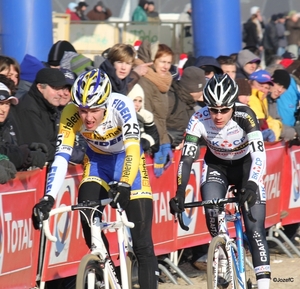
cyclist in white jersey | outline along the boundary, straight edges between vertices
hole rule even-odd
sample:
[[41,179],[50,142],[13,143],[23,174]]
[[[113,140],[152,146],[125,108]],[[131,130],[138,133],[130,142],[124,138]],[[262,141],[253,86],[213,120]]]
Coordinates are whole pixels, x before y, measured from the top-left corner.
[[[241,204],[247,201],[252,213],[258,221],[254,223],[250,221],[243,206],[243,214],[246,231],[252,250],[253,262],[259,289],[268,289],[270,282],[270,261],[264,225],[266,206],[266,194],[262,179],[265,170],[266,156],[262,134],[254,112],[247,106],[236,102],[238,95],[238,85],[226,74],[216,75],[208,81],[204,89],[204,100],[207,105],[194,114],[191,118],[187,127],[181,159],[179,163],[177,178],[177,189],[176,196],[170,200],[171,213],[184,212],[185,191],[189,178],[192,164],[195,158],[201,136],[207,144],[201,179],[201,191],[202,201],[214,198],[224,198],[227,191],[228,185],[234,185],[239,193],[243,188],[244,194],[238,194]],[[217,232],[217,216],[212,209],[205,209],[207,227],[213,237]]]
[[[34,208],[34,214],[37,221],[41,221],[40,212],[43,216],[43,219],[47,219],[52,206],[66,175],[71,154],[73,149],[76,133],[80,132],[85,139],[88,145],[84,161],[84,170],[78,193],[78,202],[98,200],[108,198],[109,182],[118,181],[118,190],[120,194],[116,200],[127,213],[128,220],[134,222],[135,226],[132,230],[133,248],[138,261],[138,272],[140,289],[156,289],[158,282],[158,266],[154,251],[151,231],[153,212],[152,193],[147,171],[144,153],[140,145],[140,132],[135,110],[132,100],[124,95],[111,92],[111,84],[107,75],[101,69],[94,69],[80,75],[76,80],[71,90],[72,102],[67,105],[62,112],[57,140],[57,148],[54,162],[49,170],[46,188],[46,194]],[[84,235],[87,246],[91,248],[90,228],[85,217],[81,213],[81,221]],[[87,214],[91,213],[87,209]]]

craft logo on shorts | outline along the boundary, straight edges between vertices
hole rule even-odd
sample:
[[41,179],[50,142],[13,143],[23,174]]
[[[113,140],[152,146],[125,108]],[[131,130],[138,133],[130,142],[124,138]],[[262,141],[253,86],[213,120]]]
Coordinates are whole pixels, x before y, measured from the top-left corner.
[[[69,252],[71,236],[72,228],[72,211],[67,213],[58,214],[55,216],[55,220],[53,233],[57,240],[56,242],[52,244],[50,256],[50,260],[49,264],[54,264],[67,261]],[[64,206],[68,206],[74,203],[75,197],[75,183],[73,178],[65,179],[64,183],[60,191],[56,202],[58,207]]]
[[[186,188],[185,195],[185,203],[197,201],[199,199],[200,179],[200,164],[199,162],[195,162],[192,167],[190,175],[189,182]],[[196,226],[197,215],[198,209],[196,208],[186,208],[183,214],[182,213],[184,224],[189,227],[189,231],[187,232],[179,228],[178,235],[180,236],[194,233]]]

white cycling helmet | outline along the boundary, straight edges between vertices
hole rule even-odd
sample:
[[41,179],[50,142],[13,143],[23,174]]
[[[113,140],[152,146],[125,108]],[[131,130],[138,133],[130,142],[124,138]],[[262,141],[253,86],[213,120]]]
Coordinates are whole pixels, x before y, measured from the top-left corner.
[[232,107],[236,101],[238,97],[238,87],[234,80],[232,80],[228,74],[221,75],[215,74],[207,83],[203,90],[204,100],[207,105],[211,107],[221,106]]
[[79,107],[84,108],[100,108],[105,107],[111,93],[111,83],[106,73],[100,69],[92,69],[92,70],[85,72],[78,76],[73,85],[71,91],[72,102]]

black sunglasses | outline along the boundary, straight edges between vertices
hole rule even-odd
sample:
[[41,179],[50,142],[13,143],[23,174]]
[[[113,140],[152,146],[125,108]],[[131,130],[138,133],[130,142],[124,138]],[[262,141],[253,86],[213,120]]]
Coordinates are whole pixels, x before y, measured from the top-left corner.
[[228,113],[231,109],[232,108],[221,108],[223,109],[213,108],[209,107],[210,112],[214,114],[219,114],[217,113],[224,114]]

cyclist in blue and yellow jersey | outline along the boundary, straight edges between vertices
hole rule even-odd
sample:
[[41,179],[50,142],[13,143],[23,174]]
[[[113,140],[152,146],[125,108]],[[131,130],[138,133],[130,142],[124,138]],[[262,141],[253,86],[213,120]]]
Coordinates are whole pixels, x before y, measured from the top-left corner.
[[[71,89],[72,101],[64,109],[61,116],[55,158],[48,175],[46,195],[33,208],[38,222],[40,218],[38,212],[44,213],[44,220],[48,218],[56,196],[64,180],[67,170],[74,143],[76,132],[80,132],[85,139],[88,145],[84,161],[84,173],[79,189],[78,202],[98,200],[108,198],[109,182],[117,180],[119,195],[117,201],[126,212],[129,220],[133,222],[136,226],[131,230],[133,242],[133,248],[138,261],[138,273],[140,288],[145,289],[157,288],[158,274],[158,266],[154,251],[151,232],[153,211],[152,194],[145,161],[144,153],[140,146],[140,132],[135,110],[132,100],[124,95],[111,92],[111,84],[107,75],[101,69],[94,69],[79,75]],[[88,246],[91,247],[90,229],[85,218],[81,217],[81,221],[85,239]]]
[[[264,225],[266,210],[266,194],[262,179],[266,164],[266,154],[263,139],[256,116],[252,110],[246,105],[236,102],[238,97],[238,85],[227,75],[214,75],[207,83],[203,92],[206,106],[202,108],[191,117],[186,132],[181,159],[179,163],[177,178],[177,189],[176,196],[170,200],[171,213],[184,212],[185,191],[189,178],[192,164],[195,159],[198,145],[201,137],[207,142],[207,148],[204,158],[201,181],[201,192],[202,200],[208,200],[216,198],[224,198],[229,185],[234,185],[237,189],[240,205],[247,201],[253,215],[258,222],[251,222],[243,205],[242,209],[247,236],[252,248],[252,257],[259,289],[268,289],[270,282],[270,260]],[[212,236],[216,235],[218,230],[217,213],[210,209],[205,209],[206,220],[207,226]]]

